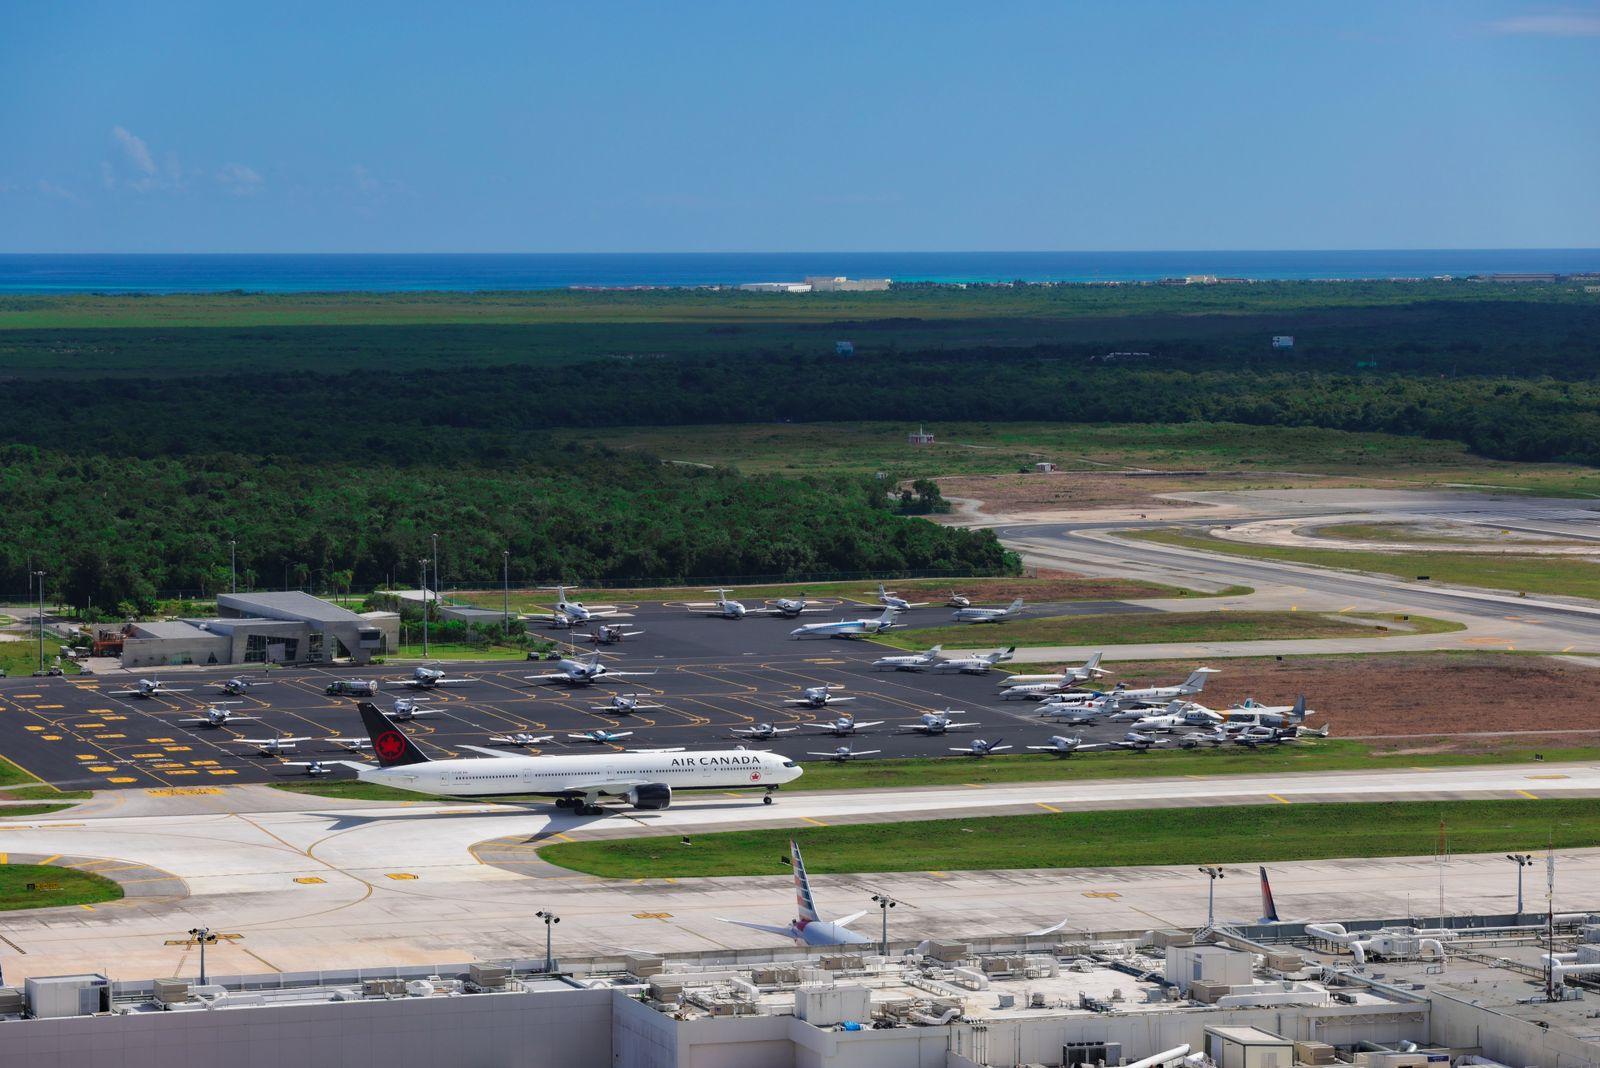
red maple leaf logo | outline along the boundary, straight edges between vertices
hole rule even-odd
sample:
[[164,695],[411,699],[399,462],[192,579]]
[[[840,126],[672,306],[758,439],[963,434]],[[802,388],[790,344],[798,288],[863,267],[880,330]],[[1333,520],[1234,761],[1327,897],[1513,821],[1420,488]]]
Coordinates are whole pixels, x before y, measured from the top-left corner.
[[374,750],[382,760],[396,760],[403,756],[406,750],[407,744],[405,739],[399,732],[391,730],[380,735],[374,739]]
[[750,777],[751,781],[759,781],[761,778],[761,772],[752,772]]

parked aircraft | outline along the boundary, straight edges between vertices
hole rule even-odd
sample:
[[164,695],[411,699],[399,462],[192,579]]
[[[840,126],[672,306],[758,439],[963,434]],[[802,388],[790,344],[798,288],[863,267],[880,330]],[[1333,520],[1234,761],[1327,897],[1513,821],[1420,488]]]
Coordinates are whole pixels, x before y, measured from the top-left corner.
[[874,755],[882,752],[881,750],[855,751],[849,744],[838,747],[831,751],[821,752],[808,752],[808,755],[822,757],[839,762],[845,762],[856,758]]
[[616,797],[639,809],[665,809],[670,805],[674,790],[747,788],[765,790],[764,803],[770,804],[772,792],[803,774],[796,762],[770,752],[740,749],[700,751],[690,754],[608,752],[603,755],[522,755],[501,753],[483,758],[431,759],[371,702],[363,702],[359,708],[379,765],[343,761],[362,780],[440,796],[487,796],[525,794],[555,797],[557,807],[574,809],[580,815],[600,815],[599,801]]
[[423,707],[417,704],[415,699],[407,697],[395,699],[391,716],[398,721],[410,721],[418,718],[440,714],[440,710]]
[[785,598],[777,598],[762,610],[767,614],[790,619],[796,618],[805,612],[822,612],[827,610],[819,607],[810,607],[808,600],[802,597],[797,599]]
[[427,690],[442,686],[459,685],[478,681],[470,678],[450,678],[443,670],[419,665],[414,670],[410,678],[385,680],[386,686],[400,686],[414,689]]
[[1073,667],[1062,673],[1046,674],[1014,674],[1000,681],[1000,686],[1024,685],[1038,683],[1065,683],[1072,684],[1086,682],[1111,673],[1109,670],[1098,668],[1103,654],[1097,651],[1081,665]]
[[1314,710],[1306,710],[1304,694],[1291,706],[1262,706],[1247,704],[1230,708],[1219,714],[1229,724],[1242,724],[1281,728],[1299,725],[1308,716],[1315,714]]
[[150,698],[171,693],[180,693],[191,692],[186,688],[175,688],[165,685],[157,678],[142,678],[136,681],[135,688],[128,690],[112,691],[107,695],[114,696],[127,696],[141,698]]
[[880,617],[822,622],[803,625],[789,632],[792,638],[839,638],[854,639],[884,632],[898,625],[896,621],[896,609],[887,606]]
[[712,607],[704,609],[696,609],[699,614],[714,617],[733,619],[740,619],[744,618],[748,610],[741,601],[728,599],[726,589],[719,588],[708,592],[715,592],[718,596]]
[[732,735],[757,739],[769,739],[783,733],[793,732],[799,729],[798,727],[777,727],[770,723],[762,722],[747,728],[735,728],[730,731]]
[[784,926],[762,924],[732,919],[722,919],[726,922],[792,939],[797,945],[818,946],[850,944],[855,945],[870,944],[871,939],[848,929],[848,925],[866,914],[866,910],[832,921],[823,921],[817,911],[799,846],[791,839],[791,863],[795,888],[797,917]]
[[994,665],[1008,661],[1013,657],[1016,647],[1012,646],[1002,650],[976,656],[943,659],[934,666],[935,672],[948,673],[987,674]]
[[884,585],[880,582],[878,594],[878,603],[898,612],[928,606],[928,602],[910,602],[892,593],[886,591]]
[[587,685],[605,679],[654,675],[655,671],[623,671],[611,669],[601,663],[598,652],[590,654],[587,660],[561,659],[558,664],[559,671],[535,676],[525,676],[525,680],[540,683],[555,683],[573,685]]
[[243,676],[234,676],[218,684],[222,693],[232,696],[239,696],[256,686],[269,685],[271,681]]
[[309,761],[282,761],[280,765],[284,767],[303,768],[305,774],[312,777],[333,774],[335,767],[329,762],[317,760]]
[[371,743],[369,739],[338,736],[329,736],[322,740],[334,743],[351,753],[361,754],[371,749]]
[[590,706],[590,712],[606,712],[622,715],[626,715],[645,710],[651,710],[665,708],[662,704],[646,703],[640,703],[642,698],[650,695],[635,693],[613,695],[606,704],[599,706]]
[[1112,717],[1120,706],[1114,696],[1106,695],[1094,701],[1086,703],[1046,702],[1039,707],[1040,716],[1071,725],[1091,723]]
[[949,709],[939,712],[927,712],[922,714],[918,722],[909,726],[903,733],[920,733],[926,735],[942,735],[950,731],[980,726],[977,722],[954,722],[949,717],[954,714],[964,714]]
[[831,721],[807,724],[805,726],[822,730],[837,737],[843,737],[853,735],[863,729],[881,725],[884,721],[873,721],[859,722],[849,716],[842,716]]
[[310,740],[310,736],[281,736],[272,738],[239,738],[238,742],[255,748],[262,756],[274,756],[295,750],[297,742]]
[[1171,686],[1132,689],[1119,685],[1113,692],[1117,694],[1126,702],[1139,702],[1151,704],[1167,701],[1176,698],[1188,697],[1202,692],[1208,674],[1216,673],[1219,669],[1202,667],[1193,670],[1183,683]]
[[1059,757],[1069,757],[1078,750],[1082,744],[1082,738],[1056,735],[1051,737],[1047,745],[1030,745],[1025,748],[1033,751],[1043,751]]
[[957,608],[966,608],[971,607],[971,602],[969,598],[953,590],[952,590],[945,604],[946,607]]
[[833,691],[839,687],[833,683],[805,688],[800,697],[785,700],[784,704],[813,708],[822,708],[834,703],[841,703],[856,700],[852,697],[833,697]]
[[187,725],[218,728],[234,722],[255,720],[259,717],[236,714],[229,709],[221,706],[225,701],[204,708],[197,717],[178,721],[182,725]]
[[1024,604],[1023,597],[1016,597],[1007,608],[984,608],[970,607],[958,608],[952,615],[952,621],[963,623],[999,623],[1020,615]]
[[643,635],[646,631],[639,629],[629,629],[621,625],[607,625],[601,624],[598,628],[580,636],[579,640],[583,640],[596,645],[609,645],[619,643],[627,639],[635,638]]
[[536,735],[525,732],[514,732],[510,734],[490,736],[489,741],[491,745],[530,747],[540,746],[554,741],[554,735]]
[[610,610],[588,608],[582,602],[568,599],[568,587],[559,586],[555,587],[558,594],[552,615],[552,622],[558,617],[564,617],[566,622],[557,625],[571,626],[586,624],[597,618],[613,614]]
[[1222,722],[1222,717],[1217,713],[1199,706],[1192,706],[1178,698],[1170,703],[1163,712],[1156,714],[1147,714],[1135,719],[1133,726],[1134,730],[1168,732],[1185,728],[1195,728],[1210,729]]
[[942,646],[937,645],[922,653],[906,655],[893,655],[880,658],[873,662],[874,669],[884,669],[910,671],[920,671],[932,666],[939,661]]
[[1079,751],[1089,751],[1098,749],[1113,748],[1129,749],[1139,751],[1144,751],[1166,744],[1167,740],[1157,738],[1152,735],[1130,730],[1122,739],[1100,743],[1088,743],[1082,744],[1078,747]]
[[1004,740],[997,738],[993,742],[980,738],[975,738],[967,746],[951,748],[950,752],[969,756],[982,757],[1013,748],[1015,746],[998,744]]
[[567,737],[574,740],[587,741],[597,744],[610,744],[633,735],[634,731],[613,732],[602,729],[597,729],[580,733],[568,733]]

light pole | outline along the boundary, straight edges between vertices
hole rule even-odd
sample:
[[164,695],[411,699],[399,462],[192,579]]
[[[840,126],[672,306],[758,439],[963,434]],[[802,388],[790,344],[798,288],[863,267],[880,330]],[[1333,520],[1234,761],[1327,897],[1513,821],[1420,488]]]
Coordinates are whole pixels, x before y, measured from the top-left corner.
[[545,970],[550,973],[555,970],[552,952],[552,925],[560,923],[560,918],[547,910],[539,910],[535,915],[542,919],[546,927],[546,947]]
[[873,894],[872,899],[880,907],[881,921],[881,930],[880,953],[887,956],[887,919],[888,911],[896,907],[900,903],[886,894]]
[[[438,558],[438,541],[439,535],[435,533],[431,535],[432,544],[433,577],[436,588],[440,583],[440,574]],[[436,589],[436,596],[438,592]]]
[[219,937],[208,928],[202,927],[192,929],[188,932],[191,938],[198,943],[200,951],[199,974],[199,982],[201,986],[207,985],[206,956],[206,946],[217,942]]
[[43,637],[44,632],[43,595],[44,591],[43,582],[46,572],[41,569],[33,573],[38,583],[38,612],[37,616],[38,632],[38,667],[41,673],[44,669]]
[[1505,858],[1517,865],[1517,916],[1520,918],[1524,911],[1523,878],[1523,870],[1534,863],[1532,856],[1527,854],[1507,854]]
[[427,582],[427,558],[419,559],[420,586],[422,597],[423,647],[424,660],[429,656],[429,602]]
[[237,544],[236,540],[230,538],[230,592],[236,594],[237,587],[236,548]]
[[503,635],[509,637],[509,550],[503,550]]
[[1214,903],[1215,881],[1224,877],[1223,868],[1216,866],[1202,866],[1197,869],[1209,877],[1208,892],[1208,911],[1207,928],[1214,926]]

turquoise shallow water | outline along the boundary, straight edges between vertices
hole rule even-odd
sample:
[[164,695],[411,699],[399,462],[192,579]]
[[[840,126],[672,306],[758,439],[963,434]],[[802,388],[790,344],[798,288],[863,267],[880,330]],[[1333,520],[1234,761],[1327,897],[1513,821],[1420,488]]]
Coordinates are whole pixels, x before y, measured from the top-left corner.
[[696,286],[799,279],[807,275],[887,277],[900,281],[1139,281],[1198,274],[1266,279],[1360,279],[1503,273],[1576,273],[1600,271],[1600,249],[1569,250],[1229,251],[1105,252],[498,254],[63,255],[47,254],[0,254],[0,293],[145,292],[208,292],[238,290],[268,292],[537,290],[581,286]]

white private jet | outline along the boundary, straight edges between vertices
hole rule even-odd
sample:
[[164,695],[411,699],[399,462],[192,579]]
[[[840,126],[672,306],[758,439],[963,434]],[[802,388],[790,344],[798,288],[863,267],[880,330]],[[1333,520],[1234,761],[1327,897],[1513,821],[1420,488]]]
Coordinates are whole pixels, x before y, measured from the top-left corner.
[[877,599],[878,603],[899,612],[907,611],[914,608],[927,607],[929,602],[911,602],[892,593],[886,591],[884,585],[880,583]]
[[848,716],[843,716],[830,721],[806,724],[807,727],[821,730],[836,737],[844,737],[853,735],[862,730],[880,725],[886,721],[873,721],[859,722]]
[[1140,731],[1170,732],[1187,728],[1210,729],[1223,722],[1223,718],[1215,712],[1198,706],[1188,706],[1182,700],[1174,700],[1162,713],[1145,715],[1133,721],[1133,729]]
[[269,680],[259,679],[243,676],[234,676],[218,684],[220,691],[225,694],[232,696],[240,696],[256,686],[271,684]]
[[353,769],[361,780],[438,796],[485,797],[508,795],[539,795],[555,797],[557,807],[588,816],[601,814],[600,800],[617,797],[637,809],[658,810],[669,808],[675,790],[762,789],[764,803],[771,804],[773,791],[802,775],[802,769],[792,760],[770,752],[743,749],[681,753],[630,753],[527,755],[493,752],[482,758],[431,759],[371,702],[363,702],[359,708],[379,766],[354,762],[340,762]]
[[646,632],[641,629],[629,629],[621,625],[609,625],[601,624],[594,630],[580,636],[578,640],[586,641],[597,646],[616,644],[625,640],[642,636]]
[[1015,746],[999,744],[1004,740],[997,737],[993,742],[980,738],[975,738],[965,747],[950,748],[949,752],[967,756],[982,757],[1013,748]]
[[729,733],[735,736],[756,739],[770,739],[780,734],[796,731],[799,727],[777,727],[770,723],[762,722],[747,728],[734,728]]
[[978,722],[957,722],[950,720],[952,715],[965,714],[955,710],[947,709],[941,712],[927,712],[922,714],[917,722],[908,726],[902,733],[918,733],[930,736],[945,734],[950,731],[971,728],[979,726]]
[[1013,646],[995,652],[974,656],[944,659],[934,665],[934,671],[941,673],[961,673],[981,675],[986,674],[997,664],[1011,660],[1017,647]]
[[451,678],[441,669],[422,666],[417,666],[409,678],[385,680],[384,685],[405,687],[414,689],[427,690],[442,686],[460,685],[478,681],[470,678]]
[[907,655],[893,655],[880,658],[873,663],[872,667],[877,670],[920,671],[931,667],[939,661],[942,647],[937,645],[922,653]]
[[637,693],[614,694],[605,705],[597,706],[590,706],[589,711],[594,712],[604,712],[621,715],[626,715],[645,710],[663,709],[664,705],[652,703],[642,703],[640,699],[650,695]]
[[219,702],[203,709],[197,717],[178,721],[181,725],[219,728],[234,722],[255,720],[259,717],[240,715],[221,705],[232,702]]
[[706,591],[715,593],[719,596],[709,609],[696,606],[694,610],[699,614],[717,618],[734,619],[741,619],[745,617],[748,611],[745,605],[737,600],[730,600],[727,596],[728,591],[723,588]]
[[1079,750],[1083,743],[1081,737],[1055,735],[1050,738],[1048,744],[1042,745],[1029,745],[1025,748],[1031,751],[1046,752],[1058,757],[1069,757]]
[[811,607],[807,599],[803,598],[777,598],[770,602],[762,611],[770,615],[783,618],[793,619],[805,613],[825,612],[827,609],[820,607]]
[[971,607],[971,599],[953,590],[952,590],[945,604],[946,607],[955,608],[966,608]]
[[881,616],[874,618],[864,618],[823,622],[802,625],[789,633],[792,638],[835,638],[856,639],[885,632],[897,626],[896,618],[898,610],[887,606]]
[[526,732],[514,732],[506,735],[492,735],[488,740],[491,745],[526,747],[535,747],[547,744],[554,741],[555,735],[537,735]]
[[1089,703],[1063,703],[1047,702],[1040,706],[1039,712],[1041,716],[1070,725],[1082,725],[1113,716],[1119,706],[1115,698],[1108,696]]
[[785,700],[785,704],[816,709],[825,707],[834,703],[840,703],[856,700],[852,697],[834,697],[832,692],[840,687],[835,684],[826,684],[818,686],[808,687],[804,689],[800,697]]
[[1081,752],[1099,749],[1116,748],[1132,750],[1141,752],[1167,744],[1171,740],[1157,738],[1152,735],[1130,730],[1122,739],[1108,742],[1083,744],[1078,747]]
[[186,688],[175,688],[164,685],[158,678],[140,678],[136,683],[133,689],[108,692],[110,696],[125,696],[141,698],[150,698],[171,693],[180,693],[191,692]]
[[849,745],[842,745],[830,751],[820,752],[808,752],[807,755],[822,757],[838,762],[843,762],[862,757],[879,754],[882,750],[856,751]]
[[1112,691],[1121,697],[1123,701],[1129,703],[1136,702],[1152,704],[1168,701],[1174,698],[1186,698],[1202,692],[1208,674],[1216,673],[1219,669],[1207,667],[1196,668],[1181,684],[1161,687],[1129,688],[1120,685]]
[[440,710],[425,707],[418,705],[415,699],[404,697],[395,699],[390,715],[397,721],[409,721],[422,717],[440,715]]
[[719,918],[725,922],[791,939],[798,945],[817,946],[870,944],[872,939],[848,929],[847,925],[865,915],[867,910],[847,916],[835,921],[823,921],[816,909],[800,850],[796,842],[791,840],[791,865],[793,872],[797,910],[797,917],[784,926],[762,924],[739,920]]
[[555,589],[558,595],[552,615],[552,622],[558,617],[564,617],[566,622],[558,625],[570,626],[586,624],[597,618],[612,614],[609,610],[588,608],[580,601],[568,599],[568,587],[558,585]]
[[958,608],[952,615],[953,622],[974,624],[989,623],[998,623],[1019,616],[1024,606],[1023,597],[1016,597],[1007,608],[984,608],[970,607]]
[[596,729],[587,732],[577,733],[569,733],[567,737],[574,740],[591,742],[595,744],[609,744],[614,743],[624,738],[632,736],[635,732],[631,731],[614,732],[601,729]]
[[1072,684],[1084,682],[1112,673],[1098,666],[1102,658],[1102,653],[1096,652],[1081,665],[1069,668],[1065,672],[1050,674],[1014,674],[1002,680],[999,684],[1004,687],[1040,683],[1065,683]]
[[309,736],[282,736],[271,738],[241,738],[236,740],[240,743],[251,746],[264,756],[276,756],[286,752],[291,752],[296,748],[296,744],[301,741],[311,740]]
[[524,677],[527,681],[547,684],[588,685],[605,679],[646,676],[653,675],[656,671],[623,671],[611,669],[600,662],[597,652],[590,654],[588,660],[561,659],[556,672]]

